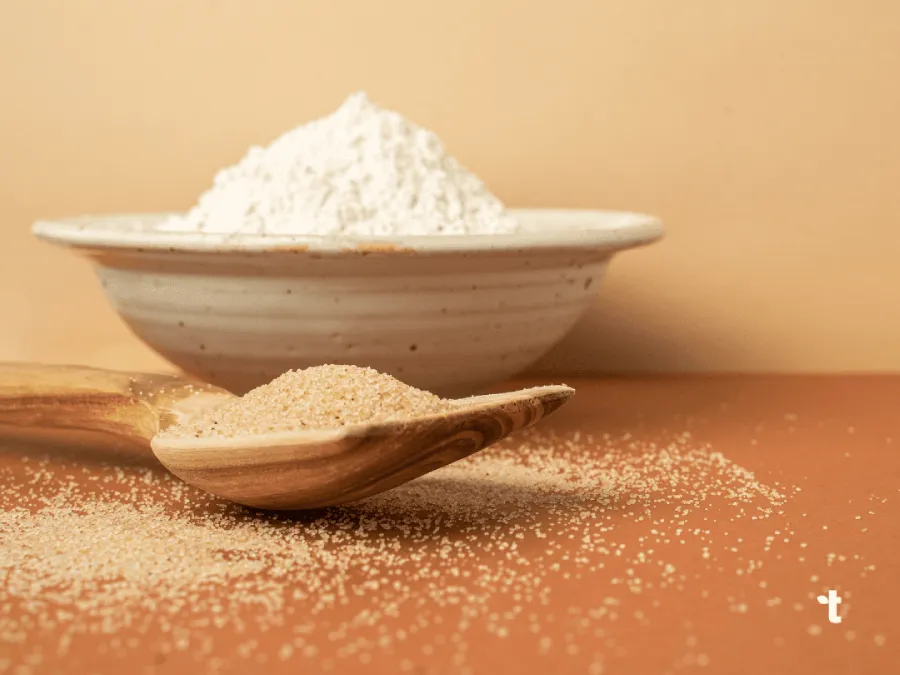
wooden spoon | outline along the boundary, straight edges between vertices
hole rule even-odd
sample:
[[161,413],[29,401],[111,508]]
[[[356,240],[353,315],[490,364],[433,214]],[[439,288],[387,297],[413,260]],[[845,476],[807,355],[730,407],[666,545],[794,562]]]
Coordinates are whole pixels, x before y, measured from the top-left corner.
[[341,504],[380,493],[474,453],[512,433],[532,425],[562,405],[575,391],[567,386],[549,386],[455,400],[458,410],[405,421],[348,426],[334,429],[285,432],[229,438],[160,438],[156,433],[199,412],[233,399],[234,395],[221,389],[177,376],[120,372],[81,367],[31,364],[0,364],[0,437],[48,440],[71,445],[75,442],[150,449],[168,470],[188,483],[220,497],[249,506],[271,509],[306,509]]

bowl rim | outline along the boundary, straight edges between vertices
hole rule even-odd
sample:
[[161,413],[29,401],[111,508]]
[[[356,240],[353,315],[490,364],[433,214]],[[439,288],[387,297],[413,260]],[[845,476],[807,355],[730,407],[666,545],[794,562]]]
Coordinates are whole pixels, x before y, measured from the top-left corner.
[[77,249],[180,253],[259,253],[293,251],[341,252],[345,251],[412,252],[475,252],[488,250],[577,248],[586,249],[620,250],[652,243],[665,235],[661,219],[650,215],[626,211],[575,209],[522,209],[508,209],[514,217],[529,220],[552,219],[559,228],[506,234],[338,237],[318,235],[243,235],[150,230],[139,230],[174,214],[170,212],[86,215],[57,219],[40,219],[33,224],[32,233],[41,240]]

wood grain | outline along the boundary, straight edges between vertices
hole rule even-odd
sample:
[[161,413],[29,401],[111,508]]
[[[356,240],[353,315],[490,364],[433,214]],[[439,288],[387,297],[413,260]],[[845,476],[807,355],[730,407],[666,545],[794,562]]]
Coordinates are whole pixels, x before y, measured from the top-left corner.
[[153,442],[154,452],[169,469],[184,480],[209,492],[243,504],[266,509],[309,509],[348,503],[385,491],[477,452],[514,432],[531,426],[560,407],[575,392],[567,387],[543,387],[497,396],[475,397],[486,401],[465,406],[451,414],[406,422],[363,426],[326,435],[286,434],[240,439],[240,445],[230,438],[208,445],[157,438]]
[[208,386],[171,375],[136,373],[63,365],[12,363],[1,363],[0,368],[0,434],[8,438],[30,439],[57,444],[85,443],[106,446],[130,446],[149,449],[151,438],[161,429],[194,410],[199,403],[208,404],[208,399],[200,395],[232,396]]

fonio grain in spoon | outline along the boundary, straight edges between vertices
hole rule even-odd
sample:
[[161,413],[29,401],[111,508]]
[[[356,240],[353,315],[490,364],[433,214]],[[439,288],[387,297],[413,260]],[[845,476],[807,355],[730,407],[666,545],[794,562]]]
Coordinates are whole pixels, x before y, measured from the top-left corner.
[[289,372],[224,405],[205,412],[183,424],[165,430],[159,436],[180,437],[226,437],[308,429],[325,429],[365,423],[393,421],[446,412],[452,408],[453,402],[407,385],[393,377],[369,368],[346,365],[324,365]]

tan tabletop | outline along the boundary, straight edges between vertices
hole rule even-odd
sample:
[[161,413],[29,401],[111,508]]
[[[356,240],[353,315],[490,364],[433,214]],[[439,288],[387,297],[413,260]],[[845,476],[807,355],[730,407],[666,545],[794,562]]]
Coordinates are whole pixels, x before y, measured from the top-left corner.
[[[233,508],[182,486],[146,457],[102,457],[89,449],[52,451],[8,445],[0,449],[0,673],[378,672],[451,673],[897,673],[900,666],[900,377],[827,377],[823,376],[570,380],[577,397],[535,431],[367,504],[312,514],[273,516]],[[829,607],[816,600],[835,590],[840,623],[829,622]]]

